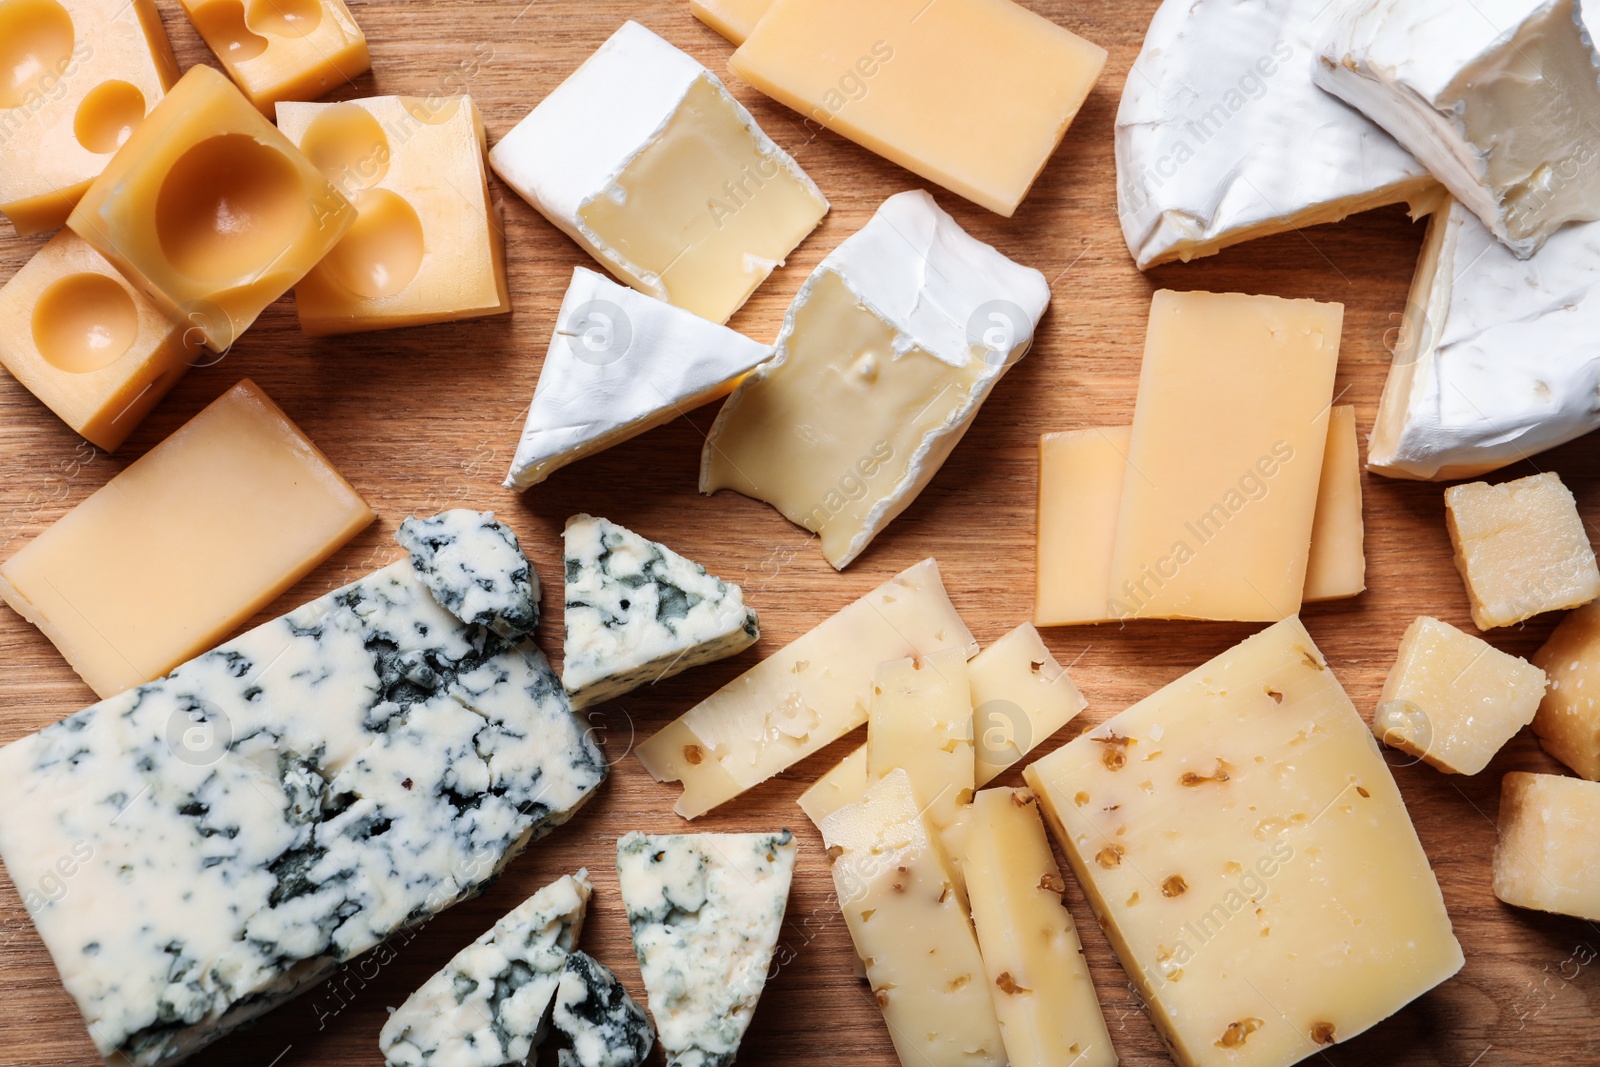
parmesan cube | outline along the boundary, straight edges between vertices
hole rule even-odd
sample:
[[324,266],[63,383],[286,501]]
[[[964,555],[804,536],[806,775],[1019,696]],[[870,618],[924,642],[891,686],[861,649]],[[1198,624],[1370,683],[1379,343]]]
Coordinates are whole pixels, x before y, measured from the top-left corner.
[[1600,780],[1600,689],[1600,600],[1569,614],[1533,658],[1533,663],[1547,672],[1550,684],[1532,724],[1544,750],[1587,780]]
[[1499,833],[1493,861],[1493,885],[1496,898],[1515,906],[1600,921],[1600,849],[1595,848],[1596,826],[1600,826],[1600,784],[1563,776],[1515,772],[1504,777],[1499,815]]

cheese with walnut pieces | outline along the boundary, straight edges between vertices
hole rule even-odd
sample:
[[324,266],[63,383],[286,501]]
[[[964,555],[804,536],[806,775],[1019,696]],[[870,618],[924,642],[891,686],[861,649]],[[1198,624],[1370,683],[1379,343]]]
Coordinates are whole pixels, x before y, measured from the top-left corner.
[[572,1046],[559,1051],[559,1067],[637,1067],[644,1062],[654,1044],[654,1035],[647,1017],[611,971],[583,952],[574,952],[567,959],[556,993],[553,1023]]
[[443,606],[465,622],[486,626],[504,637],[516,638],[532,634],[539,624],[540,581],[532,565],[524,556],[515,532],[495,519],[494,514],[456,508],[426,519],[409,518],[400,526],[396,539],[410,554],[417,574]]
[[677,835],[626,834],[617,844],[619,882],[643,979],[669,1067],[725,1067],[732,1064],[766,982],[787,904],[798,847],[792,834],[785,830],[778,833]]

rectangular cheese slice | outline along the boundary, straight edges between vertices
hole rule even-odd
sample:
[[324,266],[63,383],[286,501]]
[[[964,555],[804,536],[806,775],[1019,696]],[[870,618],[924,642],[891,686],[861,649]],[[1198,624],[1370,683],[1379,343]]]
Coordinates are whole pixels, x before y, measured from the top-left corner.
[[690,8],[695,17],[737,46],[745,41],[772,4],[774,0],[690,0]]
[[1493,870],[1494,895],[1501,901],[1518,907],[1600,921],[1600,866],[1595,865],[1595,827],[1600,824],[1600,783],[1556,775],[1510,772],[1503,778]]
[[1024,623],[978,654],[968,666],[976,759],[976,785],[982,787],[1029,754],[1084,710],[1086,701],[1063,667],[1054,659],[1033,625]]
[[730,61],[734,73],[818,125],[831,129],[917,174],[1004,216],[1012,215],[1055,150],[1104,68],[1106,51],[1010,0],[873,0],[775,0]]
[[1352,598],[1365,590],[1365,561],[1360,452],[1353,405],[1332,407],[1308,560],[1303,600],[1308,603]]
[[1102,427],[1042,435],[1040,442],[1035,623],[1043,627],[1106,621],[1109,617],[1108,593],[1132,427]]
[[1035,796],[1027,790],[1001,789],[980,790],[974,797],[960,861],[992,999],[1010,1067],[1115,1067],[1117,1060],[1075,925],[1061,900],[1066,885],[1048,841]]
[[951,648],[916,659],[900,659],[882,663],[874,673],[872,702],[868,722],[867,760],[869,780],[877,781],[895,769],[906,771],[919,805],[934,830],[941,834],[954,825],[961,810],[970,802],[974,787],[973,714],[965,648]]
[[[1544,645],[1532,656],[1532,663],[1545,672],[1550,683],[1532,724],[1544,750],[1587,780],[1600,780],[1600,600],[1571,612],[1561,622]],[[1586,686],[1592,674],[1598,683],[1592,691]]]
[[1004,1067],[1006,1056],[976,940],[949,865],[917,803],[910,780],[904,771],[895,771],[870,787],[863,800],[826,818],[821,829],[832,861],[832,875],[840,906],[902,1064],[906,1067]]
[[821,749],[867,721],[875,670],[883,661],[953,649],[963,650],[968,658],[977,653],[977,644],[946,595],[937,563],[930,558],[896,576],[734,680],[639,746],[638,757],[657,781],[681,781],[685,788],[673,810],[691,819],[737,796]]
[[1365,1031],[1457,972],[1464,963],[1437,882],[1375,741],[1297,617],[1266,629],[1031,766],[1024,772],[1113,946],[1180,1067],[1285,1067]]
[[809,820],[820,830],[823,821],[827,816],[844,807],[861,801],[869,784],[868,765],[868,745],[862,744],[816,781],[798,798],[797,803]]
[[1191,618],[1275,622],[1299,612],[1324,456],[1342,322],[1343,306],[1265,296],[1159,291],[1153,299],[1111,569],[1109,614],[1118,618]]
[[223,639],[373,521],[375,514],[294,423],[248,379],[234,388],[88,498],[0,566],[0,597],[47,635],[95,692],[105,698],[160,676]]

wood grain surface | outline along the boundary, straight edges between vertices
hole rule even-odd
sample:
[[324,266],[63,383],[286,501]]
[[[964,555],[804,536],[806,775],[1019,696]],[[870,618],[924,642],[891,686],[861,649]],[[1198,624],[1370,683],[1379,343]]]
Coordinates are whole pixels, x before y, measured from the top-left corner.
[[[590,715],[614,766],[611,781],[578,819],[521,857],[483,898],[457,907],[407,940],[386,967],[356,962],[337,978],[195,1059],[197,1065],[373,1067],[386,1010],[531,891],[584,864],[598,887],[582,944],[644,996],[616,888],[613,843],[625,830],[683,830],[671,807],[678,789],[653,783],[629,748],[720,685],[901,569],[931,554],[940,560],[951,596],[981,641],[990,642],[1031,615],[1037,437],[1043,432],[1130,421],[1149,299],[1154,288],[1229,290],[1344,302],[1346,313],[1338,392],[1370,429],[1423,229],[1397,208],[1246,245],[1196,264],[1136,272],[1117,227],[1111,133],[1117,102],[1156,0],[1023,0],[1027,5],[1110,49],[1108,71],[1015,219],[1005,220],[937,189],[938,201],[974,234],[1051,278],[1054,299],[1033,352],[998,386],[968,437],[919,500],[843,575],[831,571],[810,539],[765,505],[727,493],[707,500],[696,493],[697,460],[713,407],[567,469],[522,497],[501,489],[569,273],[589,257],[501,185],[493,193],[503,207],[515,312],[492,320],[323,341],[302,337],[289,299],[277,303],[220,363],[193,371],[115,457],[90,449],[10,378],[0,375],[0,558],[31,538],[244,376],[255,379],[327,453],[379,512],[381,520],[260,616],[263,621],[401,556],[390,536],[402,518],[455,505],[495,510],[515,527],[547,582],[560,589],[560,528],[578,510],[601,514],[663,541],[745,588],[764,625],[758,649],[637,692]],[[812,135],[795,115],[726,74],[730,46],[688,15],[687,0],[356,0],[351,6],[370,37],[375,70],[335,96],[471,92],[497,140],[629,16],[705,61],[831,197],[833,212],[731,324],[770,342],[799,283],[889,195],[923,182],[833,134]],[[1558,770],[1525,733],[1476,778],[1449,777],[1389,754],[1468,957],[1463,973],[1371,1032],[1318,1055],[1324,1064],[1493,1065],[1599,1063],[1600,927],[1512,909],[1492,898],[1489,875],[1500,779],[1508,769]],[[803,848],[783,937],[785,964],[769,984],[739,1060],[745,1064],[894,1064],[889,1038],[865,985],[851,977],[851,942],[835,905],[820,839],[793,804],[804,786],[860,741],[853,736],[693,825],[704,830],[795,829]],[[1442,486],[1365,479],[1370,591],[1356,601],[1308,608],[1305,620],[1362,714],[1369,717],[1403,630],[1420,613],[1472,626],[1443,523]],[[1089,712],[1063,738],[1120,710],[1245,637],[1253,626],[1151,622],[1047,632],[1048,643],[1088,696]],[[98,1059],[9,878],[0,877],[0,1066],[88,1066]],[[0,607],[0,743],[15,740],[92,703],[92,696],[46,639]],[[1067,892],[1122,1063],[1139,1067],[1170,1062],[1076,885]],[[1586,439],[1503,473],[1559,470],[1591,521],[1600,518],[1600,462]],[[159,3],[183,66],[214,62],[173,0]],[[1494,645],[1523,656],[1539,647],[1554,619],[1492,634]],[[0,233],[0,278],[9,277],[43,242]],[[541,642],[559,662],[562,628],[559,593],[547,596]]]

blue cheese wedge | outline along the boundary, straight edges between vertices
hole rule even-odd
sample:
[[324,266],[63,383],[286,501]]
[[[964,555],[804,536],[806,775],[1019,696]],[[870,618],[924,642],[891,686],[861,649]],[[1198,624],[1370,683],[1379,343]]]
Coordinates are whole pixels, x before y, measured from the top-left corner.
[[611,971],[583,952],[574,952],[567,958],[556,994],[552,1022],[572,1047],[560,1050],[558,1061],[561,1067],[637,1067],[644,1062],[654,1044],[654,1035],[647,1017]]
[[438,603],[408,562],[398,562],[189,662],[165,678],[112,698],[0,750],[0,858],[17,884],[32,884],[82,842],[93,852],[77,869],[70,892],[38,909],[32,917],[101,1054],[138,1067],[180,1060],[292,997],[382,941],[481,891],[526,844],[569,819],[603,781],[606,763],[571,710],[558,679],[538,649],[462,622]]
[[575,709],[618,697],[637,687],[736,654],[757,641],[760,632],[757,614],[746,606],[741,588],[708,574],[704,568],[669,549],[605,519],[579,514],[568,521],[565,532],[565,591],[566,631],[563,679]]
[[798,847],[791,832],[651,836],[634,832],[618,841],[618,876],[646,991],[669,1067],[725,1067],[733,1063],[766,981],[786,909]]
[[391,1016],[379,1039],[388,1067],[507,1067],[526,1063],[540,1037],[568,956],[575,948],[593,890],[586,869],[541,889],[438,971]]
[[515,533],[489,513],[457,508],[426,519],[409,518],[400,526],[396,539],[410,554],[417,575],[442,605],[464,622],[485,626],[504,637],[517,638],[532,634],[539,623],[540,582],[532,565],[524,556]]

